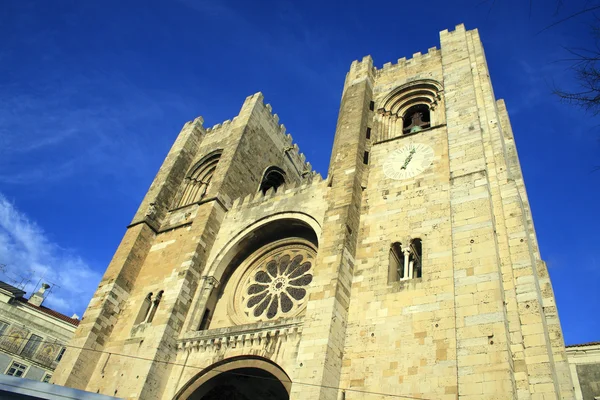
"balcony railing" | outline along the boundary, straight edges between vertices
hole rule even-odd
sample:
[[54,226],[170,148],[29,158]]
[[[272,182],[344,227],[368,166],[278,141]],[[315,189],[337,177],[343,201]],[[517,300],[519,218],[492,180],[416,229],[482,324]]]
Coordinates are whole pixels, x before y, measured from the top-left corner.
[[226,347],[233,348],[241,346],[260,346],[274,338],[287,338],[294,337],[302,332],[302,318],[291,318],[274,321],[264,322],[197,331],[189,332],[178,340],[178,349],[188,349],[195,348],[201,351],[210,350],[208,349]]

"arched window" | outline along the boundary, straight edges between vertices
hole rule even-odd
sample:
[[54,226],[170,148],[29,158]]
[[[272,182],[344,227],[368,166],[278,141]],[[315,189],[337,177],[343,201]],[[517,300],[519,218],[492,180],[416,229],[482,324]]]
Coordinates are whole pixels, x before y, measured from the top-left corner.
[[410,266],[410,278],[422,278],[422,246],[421,239],[413,239],[411,242],[411,251],[410,262],[412,263]]
[[148,293],[143,302],[137,317],[134,323],[136,325],[144,322],[145,321],[149,311],[152,304],[152,299],[153,293]]
[[137,317],[134,324],[147,323],[152,322],[163,295],[164,291],[162,290],[158,292],[156,296],[153,296],[153,293],[148,293],[143,302]]
[[403,115],[403,133],[414,133],[426,128],[430,127],[430,111],[428,106],[424,104],[419,104],[409,108]]
[[259,190],[264,194],[272,187],[276,191],[278,187],[285,183],[285,172],[280,168],[273,166],[266,169],[262,179]]
[[203,198],[206,193],[222,152],[219,149],[203,158],[191,171],[185,179],[185,187],[177,207],[180,207],[198,202]]
[[438,106],[442,99],[442,86],[434,80],[421,80],[405,84],[391,91],[381,102],[381,107],[378,108],[376,117],[377,141],[385,140],[416,132],[443,123],[443,107]]
[[150,323],[152,322],[163,295],[164,291],[162,290],[158,292],[158,293],[155,297],[152,302],[151,307],[145,322]]
[[414,239],[410,241],[410,245],[403,248],[400,242],[396,242],[391,245],[389,253],[389,264],[388,281],[392,282],[417,278],[422,278],[422,244],[420,239]]
[[403,256],[401,243],[396,242],[391,245],[389,253],[389,270],[388,279],[391,283],[397,281],[401,279],[404,271],[404,256]]

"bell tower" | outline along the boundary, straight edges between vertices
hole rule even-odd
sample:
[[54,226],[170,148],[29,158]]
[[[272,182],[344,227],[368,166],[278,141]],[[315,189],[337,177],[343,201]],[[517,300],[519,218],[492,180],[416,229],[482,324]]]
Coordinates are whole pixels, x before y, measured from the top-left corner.
[[[369,57],[358,63],[371,75],[371,107],[374,111],[362,131],[369,153],[362,193],[361,214],[345,336],[340,387],[358,391],[377,391],[391,394],[429,398],[572,398],[573,394],[556,307],[545,264],[541,259],[505,104],[494,96],[481,41],[476,30],[466,31],[461,24],[453,32],[443,31],[440,35],[441,46],[375,70]],[[358,115],[368,109],[369,103],[352,110]]]

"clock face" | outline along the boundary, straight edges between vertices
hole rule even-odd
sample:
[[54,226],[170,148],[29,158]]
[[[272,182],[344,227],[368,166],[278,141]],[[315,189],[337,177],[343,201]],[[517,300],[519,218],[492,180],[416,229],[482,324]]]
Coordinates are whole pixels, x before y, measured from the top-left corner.
[[409,179],[421,173],[431,165],[434,157],[434,150],[429,146],[424,144],[418,143],[416,144],[408,144],[399,149],[397,149],[390,154],[385,161],[383,168],[385,174],[388,178],[396,180]]

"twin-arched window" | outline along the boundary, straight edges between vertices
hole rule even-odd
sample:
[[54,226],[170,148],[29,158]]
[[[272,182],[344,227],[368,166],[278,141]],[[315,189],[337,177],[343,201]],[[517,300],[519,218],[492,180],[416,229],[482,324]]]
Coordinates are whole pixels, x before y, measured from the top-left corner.
[[403,280],[413,279],[422,277],[422,244],[420,239],[412,239],[409,244],[403,247],[401,242],[396,242],[391,245],[389,253],[389,264],[388,281],[393,282]]
[[143,302],[137,317],[134,323],[135,325],[143,323],[150,323],[152,322],[162,298],[164,291],[162,290],[155,295],[151,292],[147,294]]
[[188,175],[185,179],[185,185],[184,190],[177,206],[180,207],[198,202],[205,196],[209,185],[222,153],[220,149],[204,157]]

